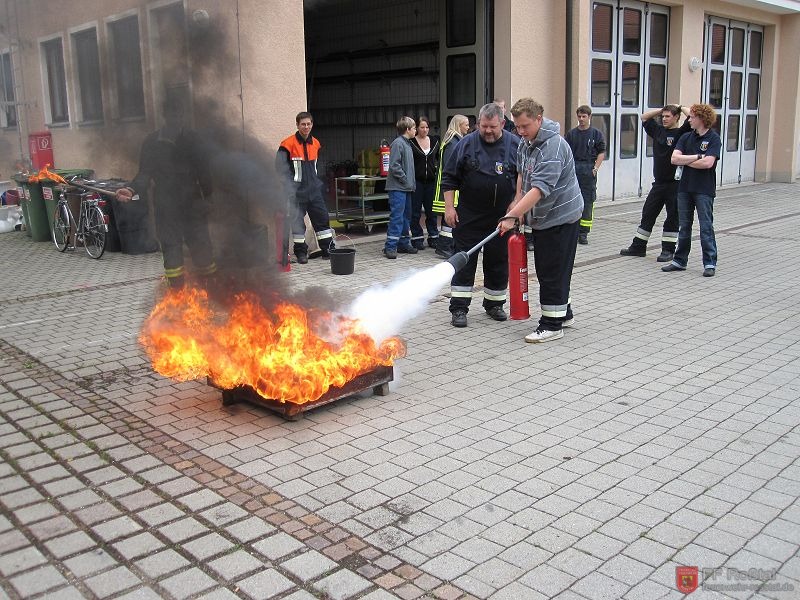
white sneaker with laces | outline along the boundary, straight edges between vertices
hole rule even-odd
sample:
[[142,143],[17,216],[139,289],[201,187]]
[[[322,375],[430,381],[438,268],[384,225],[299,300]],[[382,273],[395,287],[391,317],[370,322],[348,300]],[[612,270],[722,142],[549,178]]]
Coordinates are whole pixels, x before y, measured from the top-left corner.
[[564,335],[563,330],[554,331],[537,328],[535,331],[525,337],[525,341],[529,343],[539,343],[546,342],[563,338]]
[[567,328],[571,327],[574,325],[575,321],[574,317],[571,318],[566,320],[562,322],[562,327]]

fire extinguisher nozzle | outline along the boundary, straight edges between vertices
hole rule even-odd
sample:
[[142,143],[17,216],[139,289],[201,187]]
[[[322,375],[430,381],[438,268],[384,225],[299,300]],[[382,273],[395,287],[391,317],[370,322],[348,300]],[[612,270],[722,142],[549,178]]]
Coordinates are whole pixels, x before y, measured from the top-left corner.
[[445,261],[449,263],[453,266],[455,272],[457,272],[465,266],[469,261],[469,256],[466,252],[462,251],[455,254]]

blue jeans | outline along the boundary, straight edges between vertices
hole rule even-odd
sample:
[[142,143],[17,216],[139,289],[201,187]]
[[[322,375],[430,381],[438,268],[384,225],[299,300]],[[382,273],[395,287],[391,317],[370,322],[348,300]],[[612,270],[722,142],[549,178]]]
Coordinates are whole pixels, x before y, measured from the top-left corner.
[[385,249],[390,250],[395,250],[399,247],[406,248],[410,247],[410,223],[412,207],[412,192],[393,191],[388,191],[390,212],[390,218],[387,233],[387,239],[385,245]]
[[711,195],[686,192],[679,192],[677,198],[679,217],[679,232],[677,245],[672,263],[681,268],[686,268],[691,247],[692,230],[695,210],[697,213],[700,229],[700,239],[702,251],[704,268],[716,269],[717,257],[717,251],[713,221],[713,207],[714,199]]

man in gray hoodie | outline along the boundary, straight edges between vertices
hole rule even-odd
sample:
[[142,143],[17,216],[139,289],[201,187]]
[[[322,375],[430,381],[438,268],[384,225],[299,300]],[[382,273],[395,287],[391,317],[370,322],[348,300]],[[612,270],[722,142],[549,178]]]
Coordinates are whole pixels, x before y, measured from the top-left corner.
[[559,124],[543,117],[543,107],[531,98],[522,98],[515,103],[511,110],[518,133],[521,139],[518,150],[518,179],[516,197],[498,226],[503,234],[514,227],[514,219],[527,219],[533,234],[535,268],[538,281],[542,316],[536,330],[524,338],[526,342],[537,343],[563,338],[563,327],[570,327],[574,322],[570,301],[570,285],[578,238],[579,221],[583,210],[583,200],[576,175],[572,151],[564,138],[559,135]]

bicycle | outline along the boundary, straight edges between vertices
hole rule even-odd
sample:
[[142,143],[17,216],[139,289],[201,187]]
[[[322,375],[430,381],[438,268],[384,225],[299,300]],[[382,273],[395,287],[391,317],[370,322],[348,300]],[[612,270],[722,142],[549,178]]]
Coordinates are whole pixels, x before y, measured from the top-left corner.
[[[57,249],[62,253],[69,248],[74,249],[78,243],[83,243],[84,248],[89,256],[98,260],[104,253],[108,228],[108,216],[104,214],[101,207],[106,202],[100,199],[99,195],[93,192],[80,192],[81,197],[79,216],[75,219],[66,197],[66,190],[62,186],[60,190],[58,203],[53,216],[52,239]],[[69,246],[74,228],[74,244]]]

